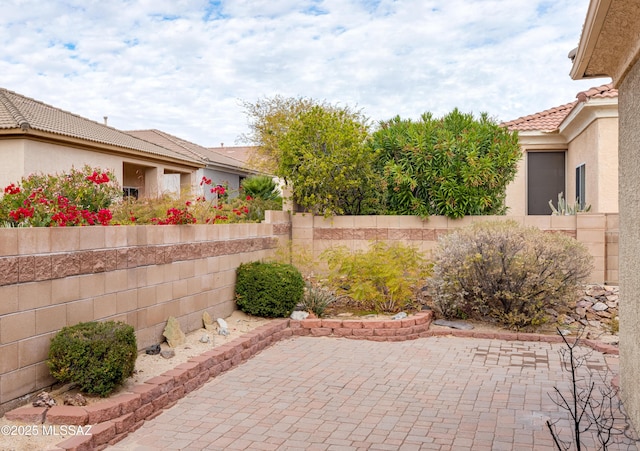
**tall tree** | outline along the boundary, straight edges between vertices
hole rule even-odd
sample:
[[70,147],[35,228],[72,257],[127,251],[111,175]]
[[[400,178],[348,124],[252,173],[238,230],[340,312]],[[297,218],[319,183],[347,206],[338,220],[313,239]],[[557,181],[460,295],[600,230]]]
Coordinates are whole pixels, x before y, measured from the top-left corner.
[[463,114],[457,108],[442,118],[434,118],[431,113],[424,113],[419,121],[404,120],[399,117],[380,123],[380,127],[372,136],[370,144],[377,157],[377,168],[385,180],[386,204],[390,214],[443,215],[452,218],[459,218],[466,215],[483,215],[502,214],[506,213],[505,198],[507,184],[513,180],[517,171],[517,163],[521,156],[517,135],[501,127],[484,112],[477,120],[472,114]]
[[268,159],[274,174],[284,179],[287,184],[291,185],[293,200],[307,211],[322,215],[369,214],[376,211],[381,179],[374,169],[374,151],[366,145],[369,134],[368,121],[362,114],[347,107],[340,107],[305,99],[287,99],[276,97],[260,101],[254,105],[245,105],[250,121],[252,142],[260,147],[261,154]]

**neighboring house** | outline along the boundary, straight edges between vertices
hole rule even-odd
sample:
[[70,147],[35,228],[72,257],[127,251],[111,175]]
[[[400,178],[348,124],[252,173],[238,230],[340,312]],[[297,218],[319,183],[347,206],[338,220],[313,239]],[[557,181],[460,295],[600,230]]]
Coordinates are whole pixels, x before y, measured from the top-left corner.
[[590,205],[593,213],[618,213],[618,92],[610,85],[603,85],[578,93],[576,101],[501,124],[513,132],[517,130],[523,154],[515,180],[507,188],[506,203],[509,215],[550,215],[552,211],[549,205],[550,199],[557,208],[558,193],[563,193],[565,199],[572,204],[577,198],[582,206]]
[[[212,186],[221,185],[228,187],[232,195],[237,191],[243,179],[257,172],[250,168],[246,162],[218,152],[214,149],[206,148],[159,130],[138,130],[125,132],[131,135],[171,150],[175,152],[204,162],[205,167],[198,170],[196,176],[197,188],[204,177],[212,180]],[[204,189],[205,197],[211,198],[210,189]]]
[[79,169],[86,165],[112,170],[126,193],[133,196],[154,196],[163,192],[165,180],[169,175],[178,179],[181,187],[197,186],[196,171],[205,166],[204,162],[192,155],[181,153],[135,137],[122,131],[46,104],[0,87],[0,177],[0,188],[19,181],[22,177],[34,173],[60,173],[75,167]]
[[640,177],[640,88],[640,2],[625,0],[591,0],[589,6],[578,48],[571,52],[573,63],[571,73],[572,79],[611,77],[613,87],[619,90],[619,180],[619,220],[620,332],[620,387],[625,409],[637,431],[640,430],[640,391],[638,384],[640,377]]

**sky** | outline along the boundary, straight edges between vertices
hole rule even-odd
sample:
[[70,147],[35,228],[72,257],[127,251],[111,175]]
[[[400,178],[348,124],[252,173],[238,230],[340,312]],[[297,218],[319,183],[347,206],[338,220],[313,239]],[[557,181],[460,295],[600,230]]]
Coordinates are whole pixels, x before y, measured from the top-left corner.
[[573,81],[568,75],[572,65],[567,55],[578,43],[590,0],[108,0],[3,0],[0,18],[0,86],[101,123],[106,115],[110,126],[123,130],[158,129],[207,147],[250,144],[242,137],[250,131],[244,104],[276,96],[303,97],[363,111],[373,125],[396,116],[416,119],[426,111],[442,117],[454,108],[477,115],[484,111],[498,121],[507,121],[573,101],[578,92],[611,81],[607,79]]

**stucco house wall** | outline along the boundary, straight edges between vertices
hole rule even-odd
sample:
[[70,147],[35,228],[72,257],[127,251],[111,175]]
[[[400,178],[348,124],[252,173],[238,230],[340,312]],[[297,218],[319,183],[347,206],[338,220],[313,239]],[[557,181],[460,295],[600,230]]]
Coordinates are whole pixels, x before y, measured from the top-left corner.
[[640,241],[640,186],[638,174],[640,174],[640,116],[640,63],[636,63],[620,86],[620,143],[619,166],[620,210],[620,291],[621,295],[620,308],[620,376],[622,393],[626,410],[632,419],[637,430],[640,426],[640,391],[637,384],[640,379],[640,332],[638,328],[640,321]]
[[[528,184],[528,154],[532,152],[565,152],[565,165],[564,198],[571,203],[576,199],[576,167],[585,163],[586,176],[585,197],[586,204],[591,205],[591,211],[599,213],[616,213],[618,209],[618,189],[615,181],[617,176],[618,126],[617,91],[607,84],[578,93],[576,101],[504,123],[502,125],[513,131],[518,131],[520,144],[523,153],[515,180],[507,188],[506,204],[508,208],[507,215],[516,216],[529,214],[527,202]],[[556,203],[558,198],[550,199]],[[548,214],[552,213],[550,207]]]
[[572,65],[570,74],[573,79],[611,77],[613,86],[619,90],[618,186],[619,190],[619,266],[620,292],[619,307],[620,327],[620,393],[627,413],[637,432],[640,427],[640,391],[637,384],[640,379],[640,333],[638,326],[640,319],[640,223],[640,117],[640,13],[640,3],[634,0],[590,0],[578,47],[571,51]]

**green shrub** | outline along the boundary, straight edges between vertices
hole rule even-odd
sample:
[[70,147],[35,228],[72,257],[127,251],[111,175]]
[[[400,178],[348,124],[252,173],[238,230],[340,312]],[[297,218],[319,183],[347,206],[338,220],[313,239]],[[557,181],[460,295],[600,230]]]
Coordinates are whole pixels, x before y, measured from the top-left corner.
[[368,251],[351,252],[345,247],[330,248],[321,254],[321,258],[326,260],[330,269],[329,284],[337,293],[346,295],[358,302],[363,309],[378,312],[395,312],[415,308],[417,290],[424,284],[424,280],[430,274],[430,266],[416,249],[399,243],[395,244],[387,244],[383,242],[376,242],[371,245]]
[[488,318],[516,330],[532,328],[545,322],[547,309],[565,310],[575,298],[580,283],[586,279],[592,268],[592,259],[585,247],[574,239],[562,234],[547,233],[535,228],[523,227],[512,221],[478,223],[450,234],[441,240],[434,254],[435,259],[434,274],[431,281],[434,292],[434,306],[441,315],[450,318]]
[[280,199],[280,193],[276,183],[271,176],[260,175],[254,175],[256,176],[251,176],[242,180],[241,185],[245,195],[250,196],[255,199],[270,200],[276,200]]
[[96,394],[104,397],[109,395],[114,389],[133,373],[137,356],[137,346],[133,327],[121,322],[87,322],[65,327],[58,332],[52,340],[49,352],[47,364],[53,377],[62,382],[75,382],[83,392],[90,394]]
[[237,270],[236,291],[236,301],[239,309],[248,314],[263,317],[288,317],[295,307],[302,299],[304,292],[304,281],[299,271],[293,265],[278,263],[254,262],[240,265]]
[[325,288],[313,286],[309,284],[306,289],[301,304],[302,308],[306,311],[311,312],[319,318],[322,318],[328,306],[336,301],[336,296],[331,292]]

